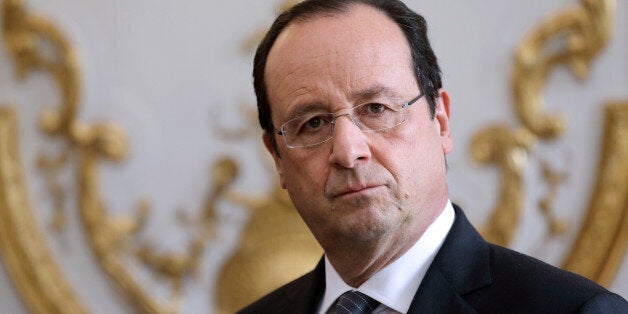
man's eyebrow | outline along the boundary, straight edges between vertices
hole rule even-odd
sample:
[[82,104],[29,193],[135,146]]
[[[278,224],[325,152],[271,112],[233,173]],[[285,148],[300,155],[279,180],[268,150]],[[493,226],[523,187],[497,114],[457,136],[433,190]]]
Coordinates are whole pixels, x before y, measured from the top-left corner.
[[[353,99],[357,102],[367,101],[379,97],[383,97],[392,100],[398,100],[402,98],[396,91],[389,87],[380,84],[376,84],[369,87],[351,93],[351,99]],[[315,100],[314,102],[297,105],[294,106],[286,112],[285,121],[314,112],[327,112],[326,105]]]
[[352,99],[359,101],[364,101],[378,97],[382,97],[393,99],[401,99],[400,95],[391,88],[383,85],[376,84],[365,89],[360,90],[356,91],[351,94]]
[[324,111],[325,106],[320,102],[310,102],[312,103],[308,103],[301,105],[294,106],[293,109],[289,109],[286,116],[286,121],[309,113],[315,112],[319,112]]

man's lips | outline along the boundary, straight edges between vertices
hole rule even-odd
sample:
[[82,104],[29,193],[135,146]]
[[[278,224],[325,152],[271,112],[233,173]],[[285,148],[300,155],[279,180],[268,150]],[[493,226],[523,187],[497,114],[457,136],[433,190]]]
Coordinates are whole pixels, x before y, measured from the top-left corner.
[[352,187],[348,187],[339,191],[339,192],[333,194],[333,198],[336,198],[348,196],[355,194],[359,194],[363,192],[367,192],[371,190],[379,187],[383,185],[377,184],[370,184],[368,185],[364,185]]

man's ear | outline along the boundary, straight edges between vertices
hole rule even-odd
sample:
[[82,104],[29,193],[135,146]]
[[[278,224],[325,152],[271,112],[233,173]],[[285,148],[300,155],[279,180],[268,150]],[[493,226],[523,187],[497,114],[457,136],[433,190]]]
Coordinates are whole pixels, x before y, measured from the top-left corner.
[[265,147],[270,154],[273,158],[275,164],[276,170],[279,176],[281,188],[285,189],[286,187],[281,165],[281,158],[276,150],[277,146],[271,138],[268,132],[264,132],[262,136],[263,142]]
[[435,119],[438,123],[439,129],[439,133],[444,154],[447,154],[453,150],[453,142],[450,131],[450,100],[449,96],[447,92],[444,88],[438,89],[439,97],[435,99],[436,104],[435,113]]

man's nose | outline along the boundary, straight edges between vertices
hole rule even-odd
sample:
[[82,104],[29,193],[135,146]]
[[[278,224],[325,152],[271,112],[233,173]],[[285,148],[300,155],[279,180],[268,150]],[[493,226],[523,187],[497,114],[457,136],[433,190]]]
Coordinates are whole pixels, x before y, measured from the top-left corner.
[[[371,157],[371,153],[366,134],[362,132],[358,126],[359,122],[354,120],[352,116],[348,114],[344,114],[336,117],[334,128],[332,142],[333,140],[332,150],[329,161],[345,168],[353,168],[358,160],[365,160]],[[346,120],[342,118],[346,116]]]

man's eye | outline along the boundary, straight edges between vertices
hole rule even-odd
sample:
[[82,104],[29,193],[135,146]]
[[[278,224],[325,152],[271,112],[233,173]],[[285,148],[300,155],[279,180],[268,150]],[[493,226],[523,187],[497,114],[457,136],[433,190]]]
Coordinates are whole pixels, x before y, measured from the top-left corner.
[[318,129],[323,123],[324,122],[322,118],[320,117],[313,117],[305,122],[305,128],[312,130]]
[[369,112],[374,113],[379,113],[385,110],[385,106],[381,104],[369,104]]
[[296,132],[299,134],[318,132],[324,129],[328,124],[329,126],[330,121],[326,116],[316,115],[301,121],[296,128]]
[[367,104],[363,106],[361,112],[359,112],[360,115],[364,115],[379,114],[386,110],[387,108],[384,104],[376,103],[370,103],[372,104]]

